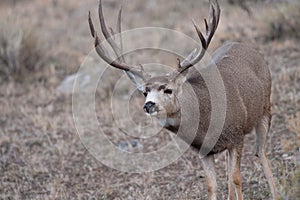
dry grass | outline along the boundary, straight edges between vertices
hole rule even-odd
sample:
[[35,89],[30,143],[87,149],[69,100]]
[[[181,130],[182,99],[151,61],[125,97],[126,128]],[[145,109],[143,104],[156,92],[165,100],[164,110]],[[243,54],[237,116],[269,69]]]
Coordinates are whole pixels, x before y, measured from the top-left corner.
[[[36,40],[26,39],[29,51],[21,50],[21,46],[16,45],[21,32],[27,30],[18,26],[6,25],[11,31],[4,35],[10,43],[10,50],[18,46],[16,55],[26,51],[27,59],[17,57],[20,76],[31,76],[32,68],[42,75],[43,80],[37,79],[23,83],[11,80],[0,84],[0,199],[202,199],[207,199],[204,176],[198,156],[194,151],[188,151],[170,166],[154,172],[141,174],[121,172],[105,166],[91,156],[80,141],[73,122],[71,97],[58,94],[55,88],[66,75],[76,72],[80,63],[92,47],[92,43],[87,26],[86,16],[90,8],[94,15],[98,1],[90,0],[83,2],[73,0],[68,0],[61,2],[32,0],[24,2],[19,1],[15,6],[0,5],[0,11],[8,16],[12,13],[18,13],[18,23],[39,28],[31,29],[33,33],[41,36],[47,48],[47,58],[42,71],[32,55],[41,48]],[[273,81],[272,106],[273,119],[267,145],[268,154],[280,194],[283,199],[297,199],[299,195],[299,172],[300,70],[300,53],[298,36],[288,34],[279,39],[275,37],[270,41],[262,38],[270,34],[270,26],[277,18],[266,19],[265,14],[273,10],[293,17],[295,12],[282,12],[286,7],[297,11],[297,8],[285,3],[275,3],[270,7],[263,7],[251,18],[244,12],[222,1],[223,12],[220,26],[214,39],[212,49],[228,39],[251,42],[255,42],[266,56],[271,68]],[[189,20],[205,17],[207,5],[199,1],[184,2],[180,1],[168,1],[162,5],[159,1],[144,2],[133,0],[128,5],[124,2],[124,29],[145,26],[167,26],[191,35],[195,34]],[[268,186],[258,159],[254,155],[255,135],[249,135],[246,140],[242,165],[244,199],[271,199]],[[99,89],[96,94],[98,118],[106,134],[116,146],[121,141],[132,139],[123,135],[113,124],[113,120],[109,115],[111,89],[119,74],[112,72],[109,76],[103,90]],[[226,199],[227,190],[224,154],[216,156],[219,185],[220,199]],[[147,152],[156,149],[169,140],[168,133],[164,130],[150,141],[139,140],[143,147],[138,151]],[[105,1],[105,11],[109,24],[114,25],[120,1]],[[167,63],[172,59],[165,55],[151,53],[151,58],[155,58],[160,62]],[[132,101],[134,105],[132,109],[140,105],[142,98],[138,94]],[[149,56],[147,52],[138,55],[137,61],[149,60]],[[128,94],[124,91],[119,95],[120,101]],[[138,120],[142,117],[134,112],[132,118]],[[156,42],[163,41],[159,36],[153,36]],[[255,4],[249,4],[253,11],[257,8]],[[87,64],[96,65],[94,59]],[[1,25],[1,32],[6,31]],[[28,67],[30,73],[24,71]],[[130,57],[129,61],[136,61]]]
[[300,25],[299,20],[297,20],[300,16],[300,5],[299,1],[290,1],[292,2],[288,4],[285,2],[274,4],[269,5],[269,8],[262,15],[263,18],[265,23],[266,23],[266,27],[267,31],[265,37],[266,40],[275,40],[294,37],[299,38],[300,36],[299,31],[300,33],[300,28],[299,30]]
[[41,42],[34,31],[34,27],[30,27],[30,24],[24,25],[22,21],[17,17],[9,15],[11,16],[7,16],[1,17],[0,22],[1,29],[0,32],[0,79],[11,79],[18,80],[26,78],[41,68],[43,64],[45,54],[45,50]]
[[280,180],[280,186],[281,198],[279,198],[283,200],[290,199],[296,199],[299,197],[300,193],[299,185],[300,177],[300,170],[299,166],[296,166],[292,171],[287,174],[286,174],[284,179]]

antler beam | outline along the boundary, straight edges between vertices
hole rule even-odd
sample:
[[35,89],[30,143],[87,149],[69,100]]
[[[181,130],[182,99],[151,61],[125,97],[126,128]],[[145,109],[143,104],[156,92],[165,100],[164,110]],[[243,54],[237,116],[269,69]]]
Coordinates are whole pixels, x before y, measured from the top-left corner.
[[195,50],[191,52],[187,58],[186,58],[181,62],[179,64],[178,70],[176,74],[178,75],[194,65],[200,61],[204,55],[217,28],[219,21],[220,15],[220,11],[221,13],[219,6],[218,1],[216,0],[216,4],[215,7],[211,1],[210,2],[210,9],[208,18],[208,22],[205,18],[204,20],[206,31],[204,36],[194,21],[193,22],[194,27],[196,31],[201,42],[202,48],[201,50]]
[[[99,4],[98,11],[101,30],[102,33],[105,38],[117,57],[117,58],[118,59],[114,60],[108,55],[107,51],[100,40],[96,31],[94,27],[93,22],[91,18],[91,13],[89,12],[88,20],[91,33],[91,34],[95,41],[94,40],[94,45],[97,53],[103,60],[109,64],[114,67],[128,72],[129,71],[136,75],[140,77],[144,77],[145,75],[144,71],[143,70],[133,66],[127,64],[123,55],[123,46],[122,42],[121,25],[121,21],[122,7],[120,10],[118,16],[116,32],[114,33],[113,29],[112,28],[108,29],[106,25],[103,13],[102,6],[102,0],[99,0]],[[116,34],[120,35],[119,36],[120,43],[120,47],[119,47],[114,39]]]

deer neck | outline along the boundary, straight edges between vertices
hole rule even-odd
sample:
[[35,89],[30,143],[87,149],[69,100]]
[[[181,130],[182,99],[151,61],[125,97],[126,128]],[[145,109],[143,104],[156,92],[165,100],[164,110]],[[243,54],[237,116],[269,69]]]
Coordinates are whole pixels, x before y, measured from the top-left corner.
[[171,114],[163,118],[159,118],[158,120],[160,124],[160,125],[169,130],[173,132],[177,132],[178,129],[180,125],[180,113],[174,113],[172,114]]

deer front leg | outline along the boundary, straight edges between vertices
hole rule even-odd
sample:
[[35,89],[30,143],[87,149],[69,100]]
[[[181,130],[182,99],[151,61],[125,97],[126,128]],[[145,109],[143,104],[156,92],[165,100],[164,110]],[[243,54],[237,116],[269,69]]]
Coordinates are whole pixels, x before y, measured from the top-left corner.
[[217,185],[215,168],[214,157],[213,155],[208,155],[210,156],[206,156],[201,159],[202,165],[205,173],[206,183],[207,188],[208,192],[209,200],[217,200]]
[[243,199],[242,194],[242,180],[240,172],[240,166],[242,153],[243,147],[243,140],[238,146],[228,150],[229,154],[228,163],[228,200],[233,200],[238,199],[236,200],[241,200]]

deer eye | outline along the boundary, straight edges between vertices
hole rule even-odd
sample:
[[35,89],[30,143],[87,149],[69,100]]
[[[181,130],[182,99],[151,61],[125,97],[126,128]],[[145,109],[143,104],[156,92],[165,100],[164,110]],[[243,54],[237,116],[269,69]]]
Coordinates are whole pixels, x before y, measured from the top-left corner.
[[158,89],[159,90],[163,90],[167,87],[164,85],[160,85]]
[[168,94],[172,94],[172,90],[170,89],[166,89],[165,91],[164,89],[164,93]]
[[146,87],[145,90],[146,93],[150,92],[151,89],[148,87]]
[[143,92],[143,94],[146,98],[148,94],[147,92]]

